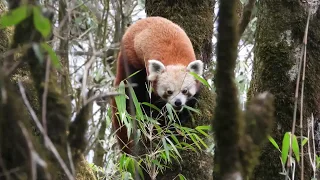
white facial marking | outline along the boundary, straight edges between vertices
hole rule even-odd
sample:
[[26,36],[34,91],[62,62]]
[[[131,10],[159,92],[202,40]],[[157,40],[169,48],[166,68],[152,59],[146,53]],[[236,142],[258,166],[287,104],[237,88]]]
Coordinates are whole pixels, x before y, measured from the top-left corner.
[[169,103],[174,106],[176,106],[175,103],[178,99],[179,100],[181,101],[181,106],[186,104],[187,100],[187,96],[183,94],[181,92],[175,96],[171,97],[173,98],[168,99]]
[[162,62],[161,62],[157,60],[149,60],[148,63],[148,73],[149,71],[148,80],[151,81],[155,81],[160,74],[166,69]]
[[196,61],[192,61],[187,67],[187,70],[191,72],[193,72],[200,76],[204,75],[203,74],[203,62],[200,60],[194,60]]
[[[164,99],[168,102],[175,107],[176,107],[181,103],[180,107],[181,106],[185,105],[189,98],[191,98],[196,94],[197,90],[196,80],[192,74],[188,73],[192,70],[196,70],[197,75],[199,73],[201,74],[203,70],[198,69],[202,67],[203,67],[201,63],[197,62],[198,63],[191,64],[189,69],[188,70],[185,66],[179,65],[170,65],[165,67],[165,71],[157,75],[157,88],[156,86],[157,93],[160,97]],[[167,93],[171,91],[171,94]],[[186,92],[183,90],[187,90]]]

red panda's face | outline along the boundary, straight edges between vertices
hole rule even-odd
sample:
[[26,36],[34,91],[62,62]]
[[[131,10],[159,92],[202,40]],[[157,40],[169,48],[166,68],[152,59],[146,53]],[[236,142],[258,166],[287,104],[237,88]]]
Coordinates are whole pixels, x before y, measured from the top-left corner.
[[158,95],[172,105],[178,110],[181,110],[184,105],[197,93],[198,89],[197,82],[193,75],[188,72],[194,72],[200,76],[202,76],[203,70],[203,63],[199,60],[191,62],[187,67],[180,65],[174,65],[164,66],[160,61],[154,60],[149,60],[148,73],[149,71],[148,81],[157,81],[155,89]]

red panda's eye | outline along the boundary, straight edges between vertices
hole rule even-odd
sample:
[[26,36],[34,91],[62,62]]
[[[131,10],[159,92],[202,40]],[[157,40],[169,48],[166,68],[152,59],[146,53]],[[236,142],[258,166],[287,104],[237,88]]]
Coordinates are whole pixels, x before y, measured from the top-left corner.
[[186,89],[182,90],[183,95],[184,94],[187,94],[189,92],[187,91],[189,90]]
[[169,90],[167,90],[167,94],[170,95],[174,94],[173,93],[173,91]]

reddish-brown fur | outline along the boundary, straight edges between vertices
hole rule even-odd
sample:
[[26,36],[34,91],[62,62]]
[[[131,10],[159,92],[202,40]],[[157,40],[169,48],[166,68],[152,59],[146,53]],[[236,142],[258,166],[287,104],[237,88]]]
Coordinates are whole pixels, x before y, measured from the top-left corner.
[[[115,86],[118,86],[120,82],[128,76],[126,72],[128,66],[137,70],[146,68],[147,64],[147,61],[153,59],[161,61],[165,66],[170,65],[182,65],[187,66],[188,64],[196,59],[191,41],[186,34],[183,29],[176,24],[162,17],[149,17],[138,21],[128,28],[122,39],[122,44],[117,63],[117,72],[115,82]],[[119,123],[115,115],[117,111],[114,100],[112,101],[113,119],[113,127],[118,137],[120,146],[125,153],[130,153],[131,143],[128,144],[127,132],[124,126]],[[130,68],[128,72],[132,72]],[[144,86],[144,84],[137,84]]]

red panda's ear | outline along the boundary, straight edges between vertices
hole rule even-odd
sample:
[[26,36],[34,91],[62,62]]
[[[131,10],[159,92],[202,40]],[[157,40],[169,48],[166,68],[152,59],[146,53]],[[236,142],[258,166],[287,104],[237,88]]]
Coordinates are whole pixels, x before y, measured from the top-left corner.
[[204,75],[203,74],[203,66],[204,66],[202,61],[200,60],[194,60],[196,61],[192,61],[187,67],[187,69],[189,72],[193,72],[200,76]]
[[157,60],[149,60],[148,63],[148,80],[151,81],[155,81],[158,75],[160,75],[165,69],[165,67],[163,63]]

